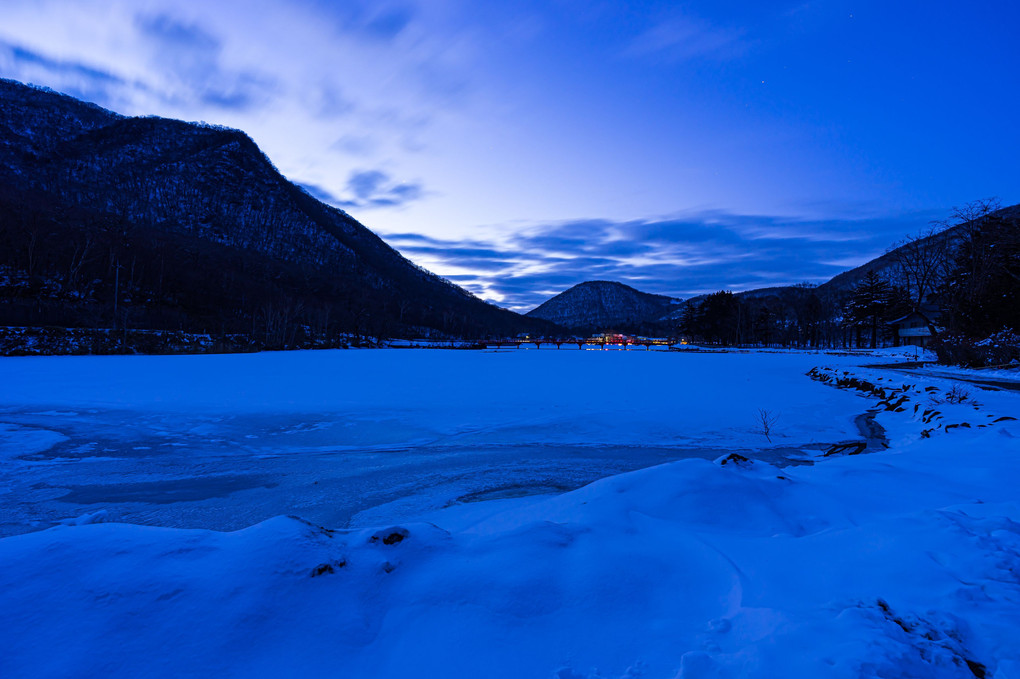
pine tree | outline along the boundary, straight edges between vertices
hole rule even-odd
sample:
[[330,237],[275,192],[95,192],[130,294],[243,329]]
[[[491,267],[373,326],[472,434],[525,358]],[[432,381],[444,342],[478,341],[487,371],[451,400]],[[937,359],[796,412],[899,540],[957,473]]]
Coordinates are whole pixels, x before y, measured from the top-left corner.
[[692,336],[698,331],[699,319],[698,307],[691,301],[687,300],[684,304],[680,315],[678,327],[680,334],[687,335],[688,337]]
[[739,343],[741,311],[740,301],[730,291],[721,291],[707,296],[701,306],[700,323],[704,337],[710,341],[724,344]]
[[878,344],[878,332],[879,326],[889,310],[893,292],[891,285],[874,271],[870,271],[853,289],[846,310],[846,319],[852,326],[870,328],[870,348],[876,348]]

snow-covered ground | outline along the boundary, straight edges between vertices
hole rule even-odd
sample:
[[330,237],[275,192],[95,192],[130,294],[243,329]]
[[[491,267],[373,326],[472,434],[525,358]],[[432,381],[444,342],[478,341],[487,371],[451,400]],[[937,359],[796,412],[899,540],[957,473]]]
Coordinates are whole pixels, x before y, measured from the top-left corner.
[[[860,366],[897,357],[792,353],[494,352],[384,350],[191,357],[30,358],[0,360],[0,499],[7,538],[0,539],[0,677],[34,676],[647,677],[1020,677],[1020,426],[1020,392],[969,385],[962,403],[951,379]],[[870,454],[822,457],[832,444],[860,439],[859,416],[873,408],[891,448]],[[760,408],[777,418],[768,441],[760,429]],[[724,458],[734,450],[756,462]]]
[[948,366],[930,365],[923,368],[928,375],[962,379],[969,381],[997,381],[1005,383],[1012,382],[1020,384],[1020,365],[1008,367],[973,369],[963,368],[955,366]]

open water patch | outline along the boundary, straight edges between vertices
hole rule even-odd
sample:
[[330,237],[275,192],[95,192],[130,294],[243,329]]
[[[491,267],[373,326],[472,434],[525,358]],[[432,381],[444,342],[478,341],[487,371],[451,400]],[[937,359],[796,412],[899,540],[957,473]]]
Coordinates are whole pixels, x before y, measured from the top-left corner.
[[131,503],[164,504],[200,501],[215,498],[224,498],[236,492],[258,488],[272,489],[279,485],[265,476],[255,475],[237,475],[233,476],[199,477],[143,482],[136,482],[113,484],[92,484],[71,487],[68,493],[56,499],[63,502],[78,504],[108,504]]

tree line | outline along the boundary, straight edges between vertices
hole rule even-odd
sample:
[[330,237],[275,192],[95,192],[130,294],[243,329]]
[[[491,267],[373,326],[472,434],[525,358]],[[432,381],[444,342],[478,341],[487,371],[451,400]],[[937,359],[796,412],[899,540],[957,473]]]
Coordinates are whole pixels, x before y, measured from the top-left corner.
[[715,292],[699,302],[686,302],[676,331],[695,340],[717,344],[825,348],[865,348],[899,343],[894,327],[890,322],[918,310],[925,316],[935,345],[976,344],[993,335],[1005,338],[1020,326],[1020,209],[1001,209],[997,199],[984,199],[953,209],[950,220],[935,223],[898,244],[849,287],[803,285],[753,293]]
[[[154,330],[246,336],[258,347],[340,346],[354,340],[400,336],[499,336],[540,329],[548,325],[486,304],[456,286],[410,263],[343,211],[320,203],[281,176],[244,133],[158,119],[111,118],[88,130],[72,122],[91,110],[67,98],[54,98],[43,110],[57,122],[32,128],[32,135],[17,131],[39,120],[31,105],[20,110],[16,95],[0,113],[0,326]],[[4,125],[5,119],[26,123]]]

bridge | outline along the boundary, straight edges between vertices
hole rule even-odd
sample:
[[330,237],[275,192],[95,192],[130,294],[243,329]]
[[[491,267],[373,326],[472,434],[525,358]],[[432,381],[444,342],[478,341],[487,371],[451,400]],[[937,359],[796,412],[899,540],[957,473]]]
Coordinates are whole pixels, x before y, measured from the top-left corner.
[[576,345],[579,350],[583,350],[587,346],[595,346],[605,350],[612,348],[624,350],[628,350],[632,347],[643,347],[648,351],[654,346],[670,347],[680,341],[666,338],[655,338],[635,337],[620,335],[608,335],[585,338],[515,338],[488,340],[479,340],[472,343],[487,348],[520,347],[533,345],[539,350],[543,345],[554,346],[559,349],[564,345],[571,346]]

